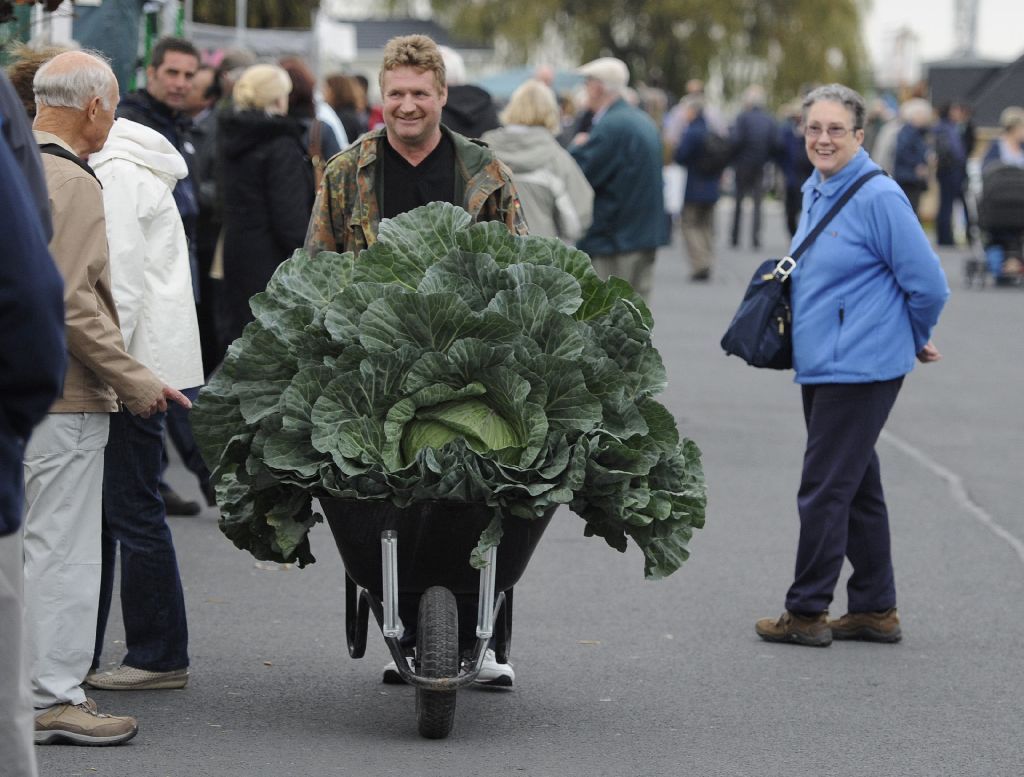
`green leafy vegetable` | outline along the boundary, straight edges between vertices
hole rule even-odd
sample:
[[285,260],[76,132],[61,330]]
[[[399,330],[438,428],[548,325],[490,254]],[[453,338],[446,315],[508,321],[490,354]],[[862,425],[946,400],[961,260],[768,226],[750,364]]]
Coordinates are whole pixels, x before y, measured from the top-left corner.
[[623,551],[631,537],[645,555],[645,574],[654,579],[673,573],[687,557],[692,531],[704,525],[706,496],[699,449],[691,440],[681,440],[672,415],[652,398],[666,387],[666,370],[651,343],[652,316],[641,298],[622,279],[600,280],[586,255],[553,239],[513,236],[499,223],[474,224],[467,212],[436,202],[382,223],[378,242],[358,256],[324,252],[312,258],[300,250],[280,266],[265,291],[250,301],[255,319],[231,347],[221,368],[201,393],[192,421],[205,458],[213,466],[223,531],[237,545],[265,560],[313,562],[306,532],[316,520],[311,500],[322,497],[389,501],[402,508],[423,501],[448,500],[486,505],[495,514],[472,556],[474,566],[483,563],[484,551],[500,542],[502,515],[536,518],[565,503],[586,521],[586,532]]

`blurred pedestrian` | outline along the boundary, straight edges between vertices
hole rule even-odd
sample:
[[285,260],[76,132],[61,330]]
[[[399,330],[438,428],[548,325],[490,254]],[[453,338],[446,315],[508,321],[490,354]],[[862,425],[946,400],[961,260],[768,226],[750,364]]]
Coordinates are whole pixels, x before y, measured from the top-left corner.
[[[156,412],[143,419],[123,410],[112,414],[104,462],[102,576],[94,655],[86,684],[103,690],[142,690],[185,687],[188,679],[188,636],[184,596],[173,542],[159,488],[166,413]],[[90,163],[102,185],[113,298],[127,352],[167,384],[183,390],[203,385],[204,379],[198,324],[192,300],[187,239],[171,190],[188,172],[184,159],[159,132],[124,118],[116,120],[103,148],[90,156]],[[120,599],[126,654],[116,670],[99,672],[118,556],[120,560]]]
[[440,46],[445,65],[448,96],[442,111],[442,123],[450,129],[470,138],[480,138],[487,131],[497,129],[500,125],[496,107],[491,94],[481,87],[467,83],[467,74],[463,58],[458,52],[446,46]]
[[900,111],[903,125],[897,136],[894,159],[893,177],[907,196],[916,214],[920,217],[920,203],[921,197],[928,187],[929,172],[933,154],[929,141],[929,134],[933,116],[932,105],[922,98],[913,98],[902,105]]
[[[791,274],[793,358],[797,382],[801,387],[807,436],[798,501],[800,532],[794,578],[788,591],[783,616],[758,620],[755,633],[767,641],[826,647],[836,638],[896,643],[902,635],[897,609],[888,517],[875,445],[906,375],[917,360],[926,364],[942,358],[930,338],[949,291],[940,263],[905,196],[891,179],[879,174],[865,183],[829,224],[828,232],[810,246]],[[804,185],[804,217],[791,244],[792,252],[853,183],[878,167],[863,150],[864,98],[848,87],[834,84],[814,89],[803,101],[807,153],[816,171]],[[847,585],[848,613],[830,622],[827,614],[846,556],[854,569]]]
[[765,167],[775,156],[778,131],[774,118],[765,110],[766,100],[764,89],[758,85],[751,85],[745,91],[743,97],[743,109],[732,126],[731,139],[733,150],[733,160],[735,199],[731,236],[731,246],[739,246],[743,201],[749,197],[752,202],[751,246],[759,249],[761,242],[762,202],[765,191]]
[[101,511],[104,459],[110,415],[123,403],[131,413],[147,417],[166,410],[169,400],[190,407],[190,401],[126,353],[112,298],[102,193],[94,172],[82,158],[101,150],[113,121],[119,90],[113,71],[100,58],[84,52],[66,52],[42,65],[34,78],[38,112],[33,125],[43,158],[53,222],[51,252],[65,282],[65,325],[69,360],[62,393],[27,444],[24,467],[26,503],[24,545],[25,604],[37,744],[63,743],[93,745],[117,744],[131,739],[138,731],[135,719],[101,714],[80,688],[90,667],[95,638],[101,571]]
[[963,194],[967,173],[967,157],[958,121],[960,117],[959,108],[947,102],[938,109],[938,120],[933,130],[936,167],[936,176],[939,187],[939,204],[936,219],[937,243],[944,246],[951,246],[955,244],[953,225],[953,210],[957,202],[963,203]]
[[[511,233],[524,235],[527,229],[511,173],[489,149],[462,136],[441,124],[442,109],[447,95],[445,63],[438,45],[426,35],[410,35],[393,38],[385,45],[379,81],[383,99],[384,128],[372,131],[330,161],[318,192],[304,247],[312,256],[322,251],[359,252],[375,243],[382,218],[391,218],[432,202],[447,202],[465,209],[475,221],[501,221]],[[510,663],[498,663],[494,650],[486,650],[477,683],[511,689],[516,675]],[[477,596],[461,596],[457,597],[460,646],[472,644],[476,640]],[[399,596],[399,614],[406,630],[402,642],[410,652],[415,642],[419,596]],[[395,661],[384,667],[384,683],[404,683]]]
[[4,236],[4,258],[0,265],[0,362],[5,366],[0,372],[0,503],[0,752],[4,761],[0,769],[7,777],[37,777],[33,740],[33,707],[26,668],[22,518],[24,498],[23,452],[34,427],[45,418],[50,405],[59,396],[66,364],[62,280],[46,247],[52,233],[47,192],[38,151],[18,96],[5,75],[0,71],[0,231]]
[[341,147],[331,126],[317,117],[315,96],[316,88],[316,79],[305,60],[299,57],[282,57],[278,63],[287,73],[291,81],[292,89],[288,96],[288,116],[299,124],[302,129],[301,142],[306,149],[316,176],[321,176],[327,160],[340,151]]
[[276,65],[259,64],[248,68],[235,84],[233,94],[234,111],[222,117],[219,134],[223,154],[224,184],[224,294],[227,329],[222,338],[228,343],[240,336],[246,324],[253,318],[249,305],[251,296],[263,291],[278,265],[302,245],[314,199],[314,172],[303,144],[301,124],[287,115],[291,82],[286,70]]
[[504,126],[484,133],[483,138],[500,160],[512,170],[513,178],[531,234],[558,238],[573,245],[591,224],[593,205],[593,190],[574,159],[558,142],[555,136],[561,129],[559,105],[553,91],[540,81],[530,79],[515,90],[500,117]]
[[796,101],[786,109],[785,114],[779,124],[779,134],[777,160],[779,169],[783,179],[785,216],[787,228],[791,237],[795,234],[801,213],[802,195],[802,186],[814,169],[807,155],[802,120],[802,109],[800,101]]
[[589,106],[595,112],[590,132],[577,135],[570,151],[594,189],[595,197],[593,222],[577,246],[591,256],[595,269],[603,279],[615,275],[624,279],[643,297],[649,298],[657,247],[668,243],[668,219],[665,214],[662,172],[662,146],[658,128],[648,115],[627,103],[623,96],[629,82],[629,72],[625,63],[613,57],[603,57],[584,64],[577,71],[584,76]]
[[[193,80],[200,66],[199,52],[191,42],[182,38],[162,37],[153,47],[151,62],[147,67],[145,86],[125,95],[118,106],[117,115],[147,126],[161,133],[184,158],[190,173],[174,186],[174,198],[181,216],[189,246],[191,275],[195,305],[204,308],[200,292],[200,270],[197,239],[200,210],[194,168],[194,148],[189,139],[192,120],[185,110],[191,98]],[[215,503],[210,483],[210,472],[202,458],[193,435],[188,414],[171,404],[167,419],[167,434],[186,467],[196,478],[207,505]],[[161,493],[170,515],[197,515],[201,510],[200,504],[181,496],[166,481],[161,480]],[[199,389],[189,389],[186,394],[194,402]],[[205,318],[210,314],[202,309],[196,314]],[[165,471],[168,460],[165,455]]]
[[720,193],[720,172],[708,174],[702,171],[700,163],[710,131],[704,115],[704,98],[692,94],[684,100],[682,119],[686,128],[674,154],[674,161],[687,169],[681,216],[681,229],[691,267],[690,281],[702,282],[710,279],[714,262],[713,242],[714,212]]
[[361,135],[368,131],[367,117],[360,110],[359,102],[357,98],[359,87],[355,79],[342,73],[336,73],[325,77],[324,82],[324,100],[336,115],[343,126],[349,143],[356,141]]

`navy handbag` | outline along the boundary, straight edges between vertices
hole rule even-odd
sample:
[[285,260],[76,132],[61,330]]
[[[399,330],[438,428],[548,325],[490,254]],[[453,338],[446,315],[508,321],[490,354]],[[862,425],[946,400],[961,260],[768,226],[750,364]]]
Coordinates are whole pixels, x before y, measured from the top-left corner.
[[763,261],[753,276],[738,309],[721,341],[725,354],[736,355],[752,366],[771,369],[788,369],[792,367],[792,346],[791,331],[792,317],[788,279],[800,257],[863,184],[876,175],[885,174],[877,168],[856,180],[807,236],[791,256]]

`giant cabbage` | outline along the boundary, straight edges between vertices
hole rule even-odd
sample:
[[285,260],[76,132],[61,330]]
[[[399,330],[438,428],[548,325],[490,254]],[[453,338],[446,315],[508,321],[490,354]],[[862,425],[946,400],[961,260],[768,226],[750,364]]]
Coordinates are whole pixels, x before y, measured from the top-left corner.
[[490,507],[494,516],[474,552],[472,564],[483,564],[482,552],[500,541],[502,516],[537,517],[564,503],[586,521],[585,532],[624,552],[631,537],[644,554],[646,577],[671,575],[687,557],[692,531],[704,524],[706,494],[699,449],[692,440],[680,439],[673,416],[653,398],[667,383],[662,359],[651,343],[652,316],[641,298],[621,279],[600,280],[586,255],[554,239],[512,236],[500,223],[474,223],[465,210],[436,202],[381,223],[378,241],[358,256],[325,252],[312,257],[299,250],[278,268],[266,290],[250,300],[255,320],[230,347],[221,368],[201,392],[192,421],[204,455],[213,468],[222,531],[239,547],[264,560],[313,562],[306,532],[317,519],[312,504],[316,497],[390,501],[400,507],[441,499]]

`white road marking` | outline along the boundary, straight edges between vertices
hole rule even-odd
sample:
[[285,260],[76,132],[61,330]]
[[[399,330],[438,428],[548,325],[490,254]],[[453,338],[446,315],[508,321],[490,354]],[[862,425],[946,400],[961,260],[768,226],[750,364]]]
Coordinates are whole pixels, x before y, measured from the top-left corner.
[[932,472],[946,483],[955,501],[979,523],[1010,546],[1024,564],[1024,542],[1003,526],[988,512],[971,498],[961,477],[951,470],[938,463],[921,450],[890,432],[884,429],[879,437]]

